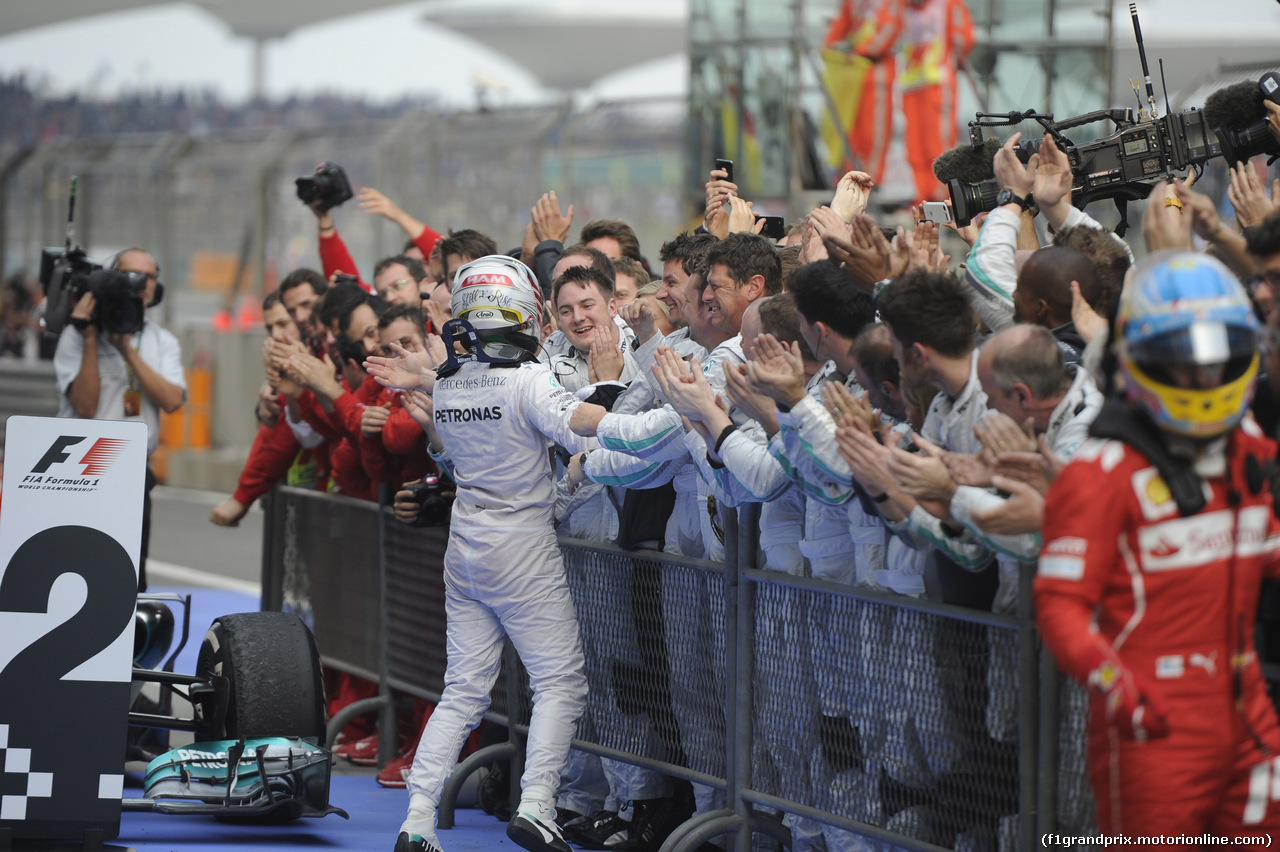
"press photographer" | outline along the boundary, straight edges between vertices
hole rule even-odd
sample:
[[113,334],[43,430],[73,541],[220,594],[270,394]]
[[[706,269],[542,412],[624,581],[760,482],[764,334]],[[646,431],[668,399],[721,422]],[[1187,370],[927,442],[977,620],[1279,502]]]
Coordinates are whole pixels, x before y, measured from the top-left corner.
[[[148,457],[158,446],[159,410],[171,413],[183,406],[186,394],[180,347],[175,335],[145,318],[145,308],[157,302],[162,285],[158,281],[158,267],[153,257],[143,249],[131,248],[119,253],[109,269],[90,273],[84,286],[73,288],[80,291],[58,343],[54,360],[60,403],[58,416],[114,420],[139,420],[148,426]],[[150,494],[156,479],[148,466],[144,504],[142,540],[139,565],[139,591],[147,589],[145,571],[150,529]]]

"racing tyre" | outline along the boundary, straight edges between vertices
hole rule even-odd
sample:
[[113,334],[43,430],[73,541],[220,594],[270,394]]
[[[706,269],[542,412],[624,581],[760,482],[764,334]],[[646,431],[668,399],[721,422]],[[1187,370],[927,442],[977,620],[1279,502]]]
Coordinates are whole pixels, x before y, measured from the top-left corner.
[[227,680],[229,690],[222,727],[217,727],[217,712],[205,715],[211,726],[199,734],[208,739],[294,736],[324,743],[326,719],[321,665],[312,633],[295,614],[278,612],[228,614],[215,620],[203,640],[198,657],[197,674],[203,677],[219,675]]

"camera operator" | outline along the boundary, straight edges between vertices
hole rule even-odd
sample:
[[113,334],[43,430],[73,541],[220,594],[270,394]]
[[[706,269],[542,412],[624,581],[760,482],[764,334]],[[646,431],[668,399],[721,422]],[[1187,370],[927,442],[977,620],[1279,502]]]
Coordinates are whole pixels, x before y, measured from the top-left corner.
[[[172,414],[185,403],[186,389],[179,343],[175,336],[157,324],[144,319],[142,329],[135,334],[104,334],[95,320],[96,301],[92,293],[85,293],[74,306],[69,324],[60,337],[54,359],[60,402],[58,416],[114,420],[140,420],[148,426],[148,458],[158,445],[159,410]],[[141,248],[129,248],[117,255],[111,269],[123,272],[134,272],[146,277],[143,304],[149,307],[156,299],[159,269],[153,257]],[[142,538],[139,563],[139,591],[147,589],[145,570],[150,530],[150,494],[156,480],[148,465],[144,500]]]

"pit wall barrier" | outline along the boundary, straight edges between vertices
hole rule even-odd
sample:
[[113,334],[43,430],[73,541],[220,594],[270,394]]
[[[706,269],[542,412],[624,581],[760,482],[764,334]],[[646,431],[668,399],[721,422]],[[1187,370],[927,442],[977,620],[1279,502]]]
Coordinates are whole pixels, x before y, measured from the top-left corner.
[[[1014,850],[1037,848],[1042,834],[1092,835],[1093,807],[1084,761],[1086,695],[1073,681],[1061,676],[1033,630],[1028,569],[1016,618],[765,570],[758,556],[758,505],[728,517],[724,564],[562,538],[561,550],[580,625],[590,692],[574,748],[691,782],[700,810],[668,838],[663,852],[686,852],[717,836],[731,850],[802,848],[801,838],[822,834],[829,849]],[[282,486],[266,499],[263,553],[263,608],[296,611],[312,626],[325,665],[378,682],[380,695],[347,708],[329,721],[329,741],[352,716],[378,709],[383,730],[395,730],[393,691],[438,702],[446,666],[443,565],[448,528],[411,529],[371,502]],[[509,647],[486,718],[509,726],[510,741],[480,751],[459,765],[440,805],[439,826],[452,826],[454,798],[467,774],[491,761],[513,759],[512,784],[517,784],[531,704],[527,678]],[[382,737],[384,752],[395,749],[395,737]]]

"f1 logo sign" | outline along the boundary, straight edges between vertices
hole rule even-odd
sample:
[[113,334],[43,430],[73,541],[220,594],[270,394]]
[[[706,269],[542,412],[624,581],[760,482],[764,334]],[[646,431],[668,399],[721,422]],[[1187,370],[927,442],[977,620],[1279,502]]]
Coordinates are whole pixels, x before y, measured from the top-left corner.
[[[97,439],[77,464],[84,465],[83,476],[98,476],[104,474],[129,442],[123,439],[101,437]],[[83,441],[86,437],[70,436],[59,436],[31,470],[31,474],[44,474],[52,465],[66,462],[71,456],[67,449]]]
[[45,473],[52,464],[66,461],[70,456],[66,449],[85,440],[84,436],[60,436],[54,442],[39,461],[32,469],[31,473]]

